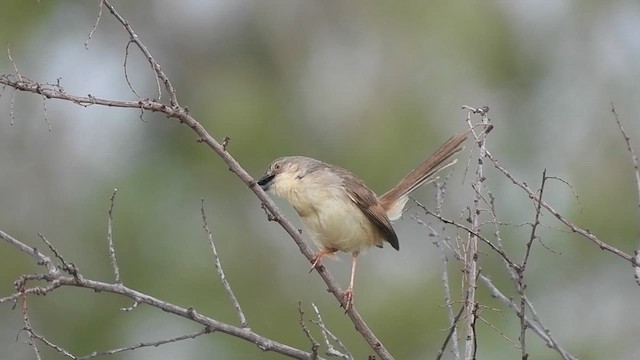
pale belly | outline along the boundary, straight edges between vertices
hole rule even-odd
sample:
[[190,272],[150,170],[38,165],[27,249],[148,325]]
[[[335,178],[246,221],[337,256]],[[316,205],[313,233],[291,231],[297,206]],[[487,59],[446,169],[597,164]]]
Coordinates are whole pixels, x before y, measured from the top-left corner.
[[358,208],[356,204],[350,201],[339,200],[329,198],[314,207],[312,211],[300,214],[303,222],[313,242],[319,247],[339,250],[350,253],[359,252],[382,242],[382,238],[379,231],[371,222],[365,214]]

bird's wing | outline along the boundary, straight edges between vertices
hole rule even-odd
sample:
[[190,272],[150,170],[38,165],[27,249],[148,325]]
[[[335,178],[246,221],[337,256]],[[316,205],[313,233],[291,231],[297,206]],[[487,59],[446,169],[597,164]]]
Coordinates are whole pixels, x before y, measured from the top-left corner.
[[345,181],[345,185],[354,182],[360,186],[344,186],[350,198],[358,207],[372,222],[381,232],[385,240],[391,244],[394,249],[399,250],[399,243],[398,238],[385,211],[374,192],[367,188],[364,183],[352,174],[345,170],[344,169],[343,177],[348,176],[350,181]]

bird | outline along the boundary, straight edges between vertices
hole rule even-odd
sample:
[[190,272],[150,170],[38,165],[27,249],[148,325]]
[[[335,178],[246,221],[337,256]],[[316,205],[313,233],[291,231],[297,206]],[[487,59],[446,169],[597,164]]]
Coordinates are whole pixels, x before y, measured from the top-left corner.
[[463,149],[462,144],[467,139],[467,132],[450,138],[431,155],[407,175],[394,187],[379,197],[358,177],[342,167],[304,156],[288,156],[278,158],[271,162],[257,183],[264,191],[287,200],[297,212],[312,241],[317,245],[318,249],[311,260],[312,265],[310,271],[321,268],[324,257],[339,251],[350,253],[352,257],[350,281],[348,287],[342,294],[342,307],[347,311],[352,307],[354,299],[354,282],[358,255],[364,250],[373,246],[382,248],[384,242],[388,242],[395,250],[399,250],[399,239],[391,223],[401,217],[410,193],[422,185],[436,180],[438,172],[454,164],[458,159],[446,162]]

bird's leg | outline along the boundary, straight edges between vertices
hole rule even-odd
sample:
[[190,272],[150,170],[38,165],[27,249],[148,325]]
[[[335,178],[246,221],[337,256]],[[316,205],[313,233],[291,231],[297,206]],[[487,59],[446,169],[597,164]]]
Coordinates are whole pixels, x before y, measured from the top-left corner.
[[334,253],[339,250],[338,249],[332,248],[327,248],[321,247],[318,252],[316,252],[312,260],[312,266],[309,272],[310,272],[319,267],[322,265],[322,258],[327,255],[329,255]]
[[345,312],[349,310],[353,304],[353,291],[355,274],[357,259],[359,252],[353,252],[352,255],[352,265],[350,281],[349,287],[344,291],[343,295],[344,305]]

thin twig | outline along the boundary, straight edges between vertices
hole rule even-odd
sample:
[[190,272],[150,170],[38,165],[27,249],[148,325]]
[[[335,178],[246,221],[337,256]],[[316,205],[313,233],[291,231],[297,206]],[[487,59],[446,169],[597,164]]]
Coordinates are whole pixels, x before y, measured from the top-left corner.
[[4,231],[0,230],[0,238],[6,241],[11,245],[17,247],[21,251],[31,256],[36,259],[38,264],[46,266],[50,274],[56,274],[59,272],[58,270],[49,257],[45,255],[35,248],[27,245],[14,238],[10,235]]
[[[459,320],[465,308],[466,307],[462,306],[457,314],[453,317],[451,327],[450,325],[449,331],[444,341],[437,354],[436,360],[440,360],[445,352],[446,347],[448,343],[452,337],[455,341],[455,334]],[[454,353],[457,360],[460,356],[458,351],[454,349]],[[456,349],[456,347],[453,348]]]
[[[564,350],[556,340],[551,336],[551,331],[542,325],[538,318],[535,323],[525,316],[525,321],[528,328],[530,329],[543,340],[548,347],[557,351],[564,360],[576,360],[576,358]],[[501,292],[493,283],[490,278],[480,273],[479,279],[489,290],[492,297],[500,301],[513,310],[516,314],[520,314],[520,310],[516,304],[508,297]],[[528,303],[529,307],[533,314],[533,307]]]
[[211,231],[208,226],[204,205],[204,199],[201,199],[201,212],[203,223],[203,227],[208,237],[212,252],[215,266],[219,277],[239,319],[242,328],[248,328],[249,326],[245,316],[237,299],[230,285],[227,280],[222,267]]
[[53,245],[53,244],[46,239],[42,233],[36,233],[40,238],[48,247],[53,253],[55,257],[59,259],[62,264],[62,269],[71,275],[76,276],[80,276],[77,267],[72,263],[66,262],[60,253]]
[[[312,322],[320,327],[322,333],[325,340],[325,344],[327,348],[326,354],[331,356],[335,356],[343,359],[352,360],[354,359],[339,338],[337,337],[325,326],[318,308],[314,303],[311,303],[317,318],[317,320],[312,320]],[[343,352],[336,350],[332,345],[331,341],[333,341],[341,348]]]
[[302,330],[310,341],[311,345],[312,360],[314,360],[317,358],[320,345],[316,339],[312,335],[305,323],[304,314],[302,307],[302,302],[298,301],[299,320],[299,324]]
[[[540,201],[536,203],[536,208],[534,221],[531,227],[531,232],[525,247],[525,254],[517,274],[518,276],[516,284],[516,289],[520,297],[520,310],[518,316],[520,320],[520,347],[522,360],[528,360],[529,355],[526,349],[526,333],[527,325],[525,320],[525,316],[527,307],[525,293],[526,285],[524,277],[529,258],[530,258],[531,250],[533,243],[537,237],[536,231],[540,223],[541,209],[541,203]],[[539,200],[543,198],[544,189],[547,178],[545,169],[542,175],[542,181],[538,196]]]
[[96,21],[89,33],[87,39],[84,44],[86,50],[87,49],[88,50],[89,41],[93,38],[92,37],[97,29],[97,28],[102,16],[103,6],[104,5],[102,0],[101,0],[99,4],[99,10],[97,16]]
[[[438,360],[442,355],[450,338],[452,342],[451,350],[455,360],[459,360],[460,356],[457,330],[458,322],[464,308],[462,306],[457,316],[453,313],[452,298],[449,284],[448,265],[448,259],[445,250],[444,237],[436,235],[438,240],[434,243],[438,248],[440,252],[440,256],[442,267],[442,276],[441,281],[443,285],[444,295],[444,304],[450,324],[450,331],[446,338],[438,355]],[[446,190],[446,182],[448,178],[442,183],[436,183],[436,214],[441,216]]]
[[483,236],[481,235],[479,231],[475,231],[468,227],[453,220],[444,217],[438,213],[434,212],[424,205],[417,200],[413,199],[417,206],[419,206],[425,213],[434,217],[446,224],[452,225],[468,233],[469,236],[473,236],[479,239],[490,247],[494,251],[502,257],[504,261],[508,263],[513,268],[517,269],[519,265],[510,259],[504,251],[504,250],[494,244]]
[[[611,110],[627,146],[627,149],[631,156],[634,169],[637,190],[638,202],[638,215],[640,215],[640,171],[638,163],[638,157],[635,152],[631,144],[631,141],[624,128],[615,109],[613,102],[611,104]],[[634,276],[636,281],[640,286],[640,237],[638,240],[638,246],[635,252],[634,263]],[[640,233],[640,229],[638,229],[638,233]]]
[[117,191],[115,188],[110,198],[110,206],[108,210],[108,224],[107,235],[109,255],[111,260],[111,262],[115,277],[115,282],[118,284],[122,284],[122,281],[120,275],[119,267],[117,262],[114,243],[112,234],[113,214],[113,210],[115,203],[115,198]]
[[16,64],[11,55],[10,46],[9,44],[7,47],[7,54],[8,58],[12,64],[16,75],[17,75],[19,80],[22,81],[22,76],[19,71]]
[[15,88],[12,92],[12,96],[10,102],[10,116],[11,120],[10,121],[10,125],[13,126],[15,122],[15,97],[16,93]]
[[123,18],[107,0],[102,1],[112,14],[123,26],[130,36],[130,40],[136,44],[146,58],[155,74],[155,77],[158,89],[158,101],[161,100],[162,92],[160,88],[160,81],[162,82],[170,97],[170,106],[175,107],[179,106],[175,89],[167,76],[162,70],[158,62],[156,61],[147,48],[140,40],[138,36],[134,31],[130,24]]
[[44,120],[47,125],[49,133],[50,132],[52,132],[52,127],[50,122],[48,119],[47,115],[47,111],[46,100],[47,100],[45,96],[42,96],[43,103],[42,101],[43,107],[43,114]]
[[43,336],[36,333],[31,329],[23,329],[26,331],[34,338],[37,339],[57,352],[68,358],[73,359],[78,359],[77,357],[72,354],[72,353],[60,346],[56,344],[55,344]]
[[187,334],[168,339],[164,339],[156,341],[148,342],[141,342],[138,344],[126,347],[103,351],[96,351],[88,355],[83,356],[76,358],[79,360],[84,360],[89,359],[100,356],[111,355],[127,351],[132,351],[140,348],[147,347],[156,347],[170,343],[172,343],[190,339],[194,339],[205,334],[209,334],[212,330],[205,328],[201,330],[190,334]]
[[485,157],[491,161],[496,169],[504,175],[514,184],[526,192],[530,199],[536,202],[540,201],[542,207],[548,211],[572,231],[582,236],[596,244],[600,249],[611,253],[621,258],[630,262],[634,266],[640,265],[635,259],[634,257],[617,248],[606,243],[590,232],[578,226],[563,216],[546,202],[543,200],[538,199],[534,191],[525,183],[518,180],[500,164],[498,160],[487,150],[485,153]]
[[[27,331],[28,337],[28,342],[34,351],[37,360],[41,360],[40,352],[35,342],[36,337],[34,334],[32,326],[29,318],[28,311],[27,299],[27,295],[23,293],[21,297],[20,296],[22,311],[24,328],[22,329]],[[23,290],[22,288],[18,291]]]
[[134,88],[129,78],[128,72],[127,70],[127,66],[129,54],[129,49],[130,45],[134,43],[131,39],[127,44],[125,48],[125,55],[123,63],[124,73],[125,80],[129,88],[137,98],[141,98],[141,97]]

